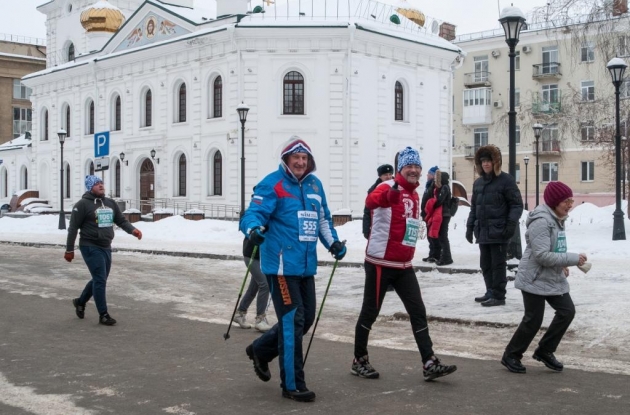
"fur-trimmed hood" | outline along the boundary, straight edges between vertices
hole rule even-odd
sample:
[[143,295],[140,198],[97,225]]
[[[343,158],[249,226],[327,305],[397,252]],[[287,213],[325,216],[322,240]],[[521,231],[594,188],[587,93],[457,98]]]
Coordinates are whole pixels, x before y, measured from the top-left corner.
[[481,164],[481,159],[483,155],[489,155],[493,163],[493,167],[495,176],[500,176],[502,169],[502,156],[500,151],[498,147],[494,145],[490,144],[485,146],[480,147],[475,154],[474,161],[476,170],[479,176],[482,177],[484,173]]

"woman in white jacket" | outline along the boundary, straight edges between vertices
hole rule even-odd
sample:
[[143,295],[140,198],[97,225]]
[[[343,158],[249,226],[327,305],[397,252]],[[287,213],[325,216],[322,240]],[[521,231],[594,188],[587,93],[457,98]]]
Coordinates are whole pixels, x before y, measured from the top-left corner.
[[516,373],[525,373],[526,369],[521,363],[522,357],[542,325],[546,302],[555,310],[555,315],[548,329],[540,341],[532,357],[552,370],[563,371],[563,364],[555,358],[554,353],[575,315],[575,308],[569,293],[569,285],[567,279],[569,275],[569,266],[582,265],[587,261],[587,255],[567,252],[567,244],[564,225],[569,211],[573,205],[572,190],[562,182],[549,182],[544,193],[545,204],[537,206],[527,217],[526,248],[519,265],[515,283],[515,287],[522,291],[525,313],[521,322],[504,352],[501,362],[509,371]]

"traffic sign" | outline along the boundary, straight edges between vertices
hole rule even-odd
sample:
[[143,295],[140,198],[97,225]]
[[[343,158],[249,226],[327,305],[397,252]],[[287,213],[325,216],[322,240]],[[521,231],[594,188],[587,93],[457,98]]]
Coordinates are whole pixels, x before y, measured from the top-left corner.
[[94,134],[94,157],[97,158],[109,156],[109,131],[104,131],[106,132],[101,132]]
[[95,171],[99,171],[108,170],[109,168],[109,157],[103,157],[99,158],[95,158]]

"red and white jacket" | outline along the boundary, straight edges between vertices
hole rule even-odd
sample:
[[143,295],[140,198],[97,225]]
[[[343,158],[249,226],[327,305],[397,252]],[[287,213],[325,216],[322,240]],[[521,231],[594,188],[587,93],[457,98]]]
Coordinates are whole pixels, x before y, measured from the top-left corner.
[[[371,210],[372,226],[366,249],[366,261],[375,265],[393,268],[403,269],[412,267],[412,262],[415,252],[415,247],[407,246],[402,243],[406,233],[407,218],[420,219],[420,199],[416,189],[419,184],[409,184],[399,172],[394,179],[382,183],[371,193],[367,196],[365,206]],[[387,194],[396,181],[401,194],[400,203],[391,205],[387,198]]]

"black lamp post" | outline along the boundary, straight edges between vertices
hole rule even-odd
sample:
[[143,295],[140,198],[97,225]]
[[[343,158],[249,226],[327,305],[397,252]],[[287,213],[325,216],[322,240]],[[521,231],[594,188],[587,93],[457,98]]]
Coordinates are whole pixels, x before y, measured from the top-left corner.
[[613,58],[608,62],[607,67],[611,75],[613,84],[615,88],[616,108],[616,124],[615,147],[615,156],[616,178],[615,182],[616,202],[616,207],[613,215],[614,219],[613,226],[613,240],[626,240],[624,220],[624,215],[621,209],[621,142],[620,119],[620,87],[623,81],[623,76],[627,65],[621,58]]
[[516,122],[515,99],[515,46],[518,45],[520,32],[526,20],[520,9],[513,7],[505,7],[502,12],[499,21],[502,25],[504,30],[507,44],[509,48],[510,76],[510,87],[509,94],[510,108],[508,113],[509,123],[509,173],[514,179],[516,175]]
[[526,156],[522,159],[524,160],[525,168],[525,205],[524,203],[525,210],[529,210],[528,205],[528,168],[529,158],[530,157]]
[[58,135],[60,146],[60,201],[59,222],[58,229],[62,230],[66,228],[64,206],[64,191],[63,158],[63,148],[67,133],[65,130],[62,129],[58,131]]
[[237,106],[237,111],[241,125],[241,175],[240,216],[244,215],[245,205],[245,124],[247,119],[247,115],[250,108],[243,102]]
[[126,165],[128,165],[128,161],[125,161],[125,153],[123,152],[122,151],[119,155],[119,157],[122,165],[123,162]]
[[541,136],[542,132],[544,128],[542,124],[537,123],[533,126],[535,138],[536,162],[536,184],[535,188],[536,194],[536,208],[539,204],[539,186],[540,182],[539,177],[539,140]]

